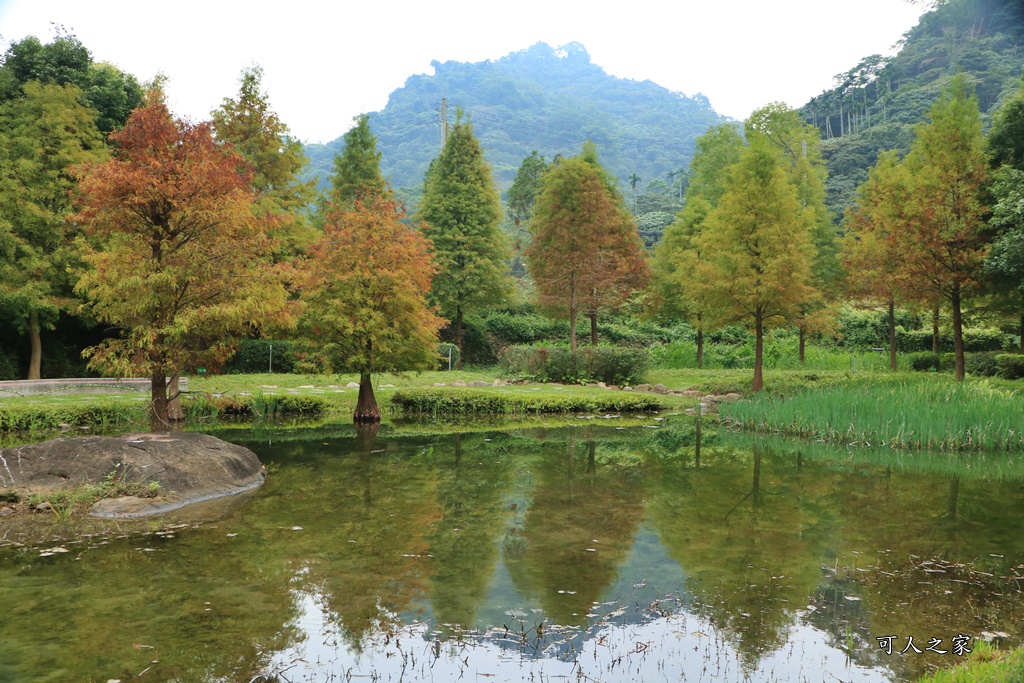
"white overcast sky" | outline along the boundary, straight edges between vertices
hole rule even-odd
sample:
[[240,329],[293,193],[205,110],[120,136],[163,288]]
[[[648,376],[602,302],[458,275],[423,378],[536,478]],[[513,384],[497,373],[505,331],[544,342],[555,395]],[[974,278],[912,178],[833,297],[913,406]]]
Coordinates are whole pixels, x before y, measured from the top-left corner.
[[562,0],[512,0],[501,3],[439,3],[422,0],[366,0],[270,2],[266,0],[0,0],[0,48],[32,34],[49,43],[55,22],[79,37],[97,61],[110,61],[146,82],[160,71],[170,79],[166,90],[175,113],[199,120],[237,91],[241,69],[256,63],[265,69],[264,85],[273,108],[296,136],[306,142],[327,142],[346,132],[356,114],[383,109],[389,94],[413,74],[432,73],[431,60],[471,62],[496,59],[542,40],[554,47],[573,41],[584,44],[594,62],[614,76],[651,81],[688,95],[703,93],[719,113],[739,119],[768,102],[783,101],[796,108],[831,85],[833,76],[854,66],[862,58],[873,53],[892,54],[901,35],[915,24],[925,6],[905,0],[862,0],[852,3],[807,0],[675,0],[645,3]]

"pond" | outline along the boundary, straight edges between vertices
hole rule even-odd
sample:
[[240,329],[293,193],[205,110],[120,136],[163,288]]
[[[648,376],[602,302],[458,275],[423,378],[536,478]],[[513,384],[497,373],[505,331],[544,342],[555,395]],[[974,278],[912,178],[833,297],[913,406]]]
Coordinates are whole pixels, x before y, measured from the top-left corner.
[[676,417],[628,428],[600,425],[446,433],[408,426],[360,436],[351,428],[269,431],[230,430],[218,435],[255,450],[270,472],[262,490],[214,522],[154,525],[152,532],[102,535],[52,547],[0,548],[0,681],[97,681],[143,679],[166,681],[378,681],[463,680],[720,681],[907,681],[938,666],[957,664],[978,639],[997,637],[1003,647],[1019,645],[1024,637],[1024,477],[1017,462],[995,458],[966,460],[931,454],[899,458],[818,449],[805,445],[706,432],[699,443],[691,419]]

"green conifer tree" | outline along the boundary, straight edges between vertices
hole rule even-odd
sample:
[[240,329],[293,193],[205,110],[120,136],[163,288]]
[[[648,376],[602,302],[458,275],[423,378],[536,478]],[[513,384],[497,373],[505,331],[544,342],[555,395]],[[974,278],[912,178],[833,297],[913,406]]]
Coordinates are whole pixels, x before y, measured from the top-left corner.
[[499,193],[494,184],[490,166],[484,159],[482,151],[469,121],[463,121],[460,116],[451,132],[443,151],[432,163],[425,180],[423,196],[418,217],[424,224],[424,232],[433,244],[433,258],[437,271],[432,287],[432,300],[454,325],[454,342],[460,351],[458,367],[463,365],[463,320],[466,313],[505,301],[509,291],[507,269],[508,247],[499,226],[502,216]]
[[235,151],[247,161],[251,187],[255,191],[257,215],[267,220],[272,234],[279,242],[278,259],[290,258],[302,251],[316,235],[306,223],[305,210],[315,194],[314,181],[302,182],[297,179],[308,162],[300,141],[291,137],[288,128],[270,108],[267,94],[261,90],[262,69],[256,66],[243,70],[237,99],[225,98],[221,106],[211,114],[217,139],[234,145]]
[[345,207],[351,208],[356,198],[363,193],[381,194],[387,189],[387,183],[382,174],[380,166],[381,153],[377,149],[377,141],[369,127],[369,116],[364,114],[356,117],[356,125],[344,134],[344,146],[341,152],[335,156],[334,172],[331,178],[331,200]]

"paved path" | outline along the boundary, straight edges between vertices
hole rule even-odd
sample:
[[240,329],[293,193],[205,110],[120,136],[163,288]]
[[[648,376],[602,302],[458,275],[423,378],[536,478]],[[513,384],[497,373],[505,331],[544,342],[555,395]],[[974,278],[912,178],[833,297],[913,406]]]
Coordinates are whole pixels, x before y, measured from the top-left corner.
[[[0,381],[0,398],[33,396],[47,394],[65,395],[70,394],[111,393],[122,393],[126,391],[149,392],[151,384],[148,378],[66,378],[60,379],[20,380]],[[188,378],[183,377],[179,381],[179,391],[188,391]]]

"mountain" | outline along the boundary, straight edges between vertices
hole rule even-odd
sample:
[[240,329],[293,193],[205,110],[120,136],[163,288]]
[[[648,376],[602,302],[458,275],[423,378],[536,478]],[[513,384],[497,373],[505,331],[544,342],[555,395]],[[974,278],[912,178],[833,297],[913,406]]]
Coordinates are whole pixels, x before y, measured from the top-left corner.
[[800,111],[807,121],[820,129],[828,172],[827,203],[838,219],[881,152],[890,148],[908,152],[914,137],[914,126],[923,121],[949,79],[956,73],[965,73],[974,84],[982,114],[987,121],[1007,97],[1019,88],[1024,64],[1024,8],[1019,0],[939,0],[900,41],[896,56],[871,55],[845,73],[836,76],[836,86],[809,101]]
[[[602,164],[622,181],[635,173],[646,183],[688,166],[696,138],[711,125],[727,120],[715,112],[704,95],[687,96],[650,82],[615,78],[594,64],[583,45],[572,43],[557,48],[541,43],[497,60],[475,63],[433,62],[434,75],[415,75],[391,94],[384,110],[370,114],[370,128],[378,138],[383,170],[396,188],[407,188],[417,194],[430,161],[438,154],[440,145],[439,104],[446,97],[452,122],[459,106],[471,120],[500,186],[506,190],[523,159],[536,149],[549,160],[555,155],[575,156],[588,139],[596,143]],[[311,160],[309,176],[318,175],[323,187],[333,168],[333,158],[343,145],[341,137],[329,143],[305,146]]]

